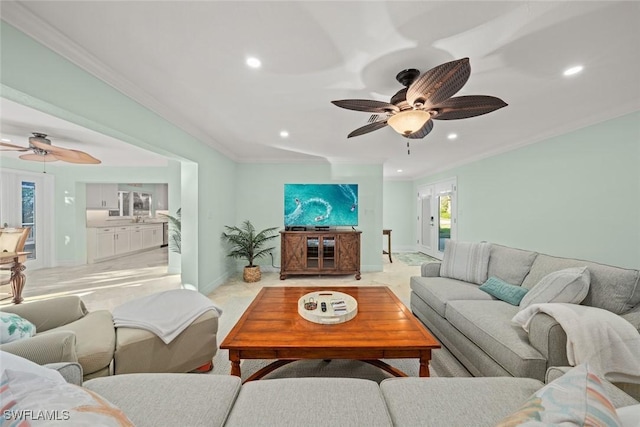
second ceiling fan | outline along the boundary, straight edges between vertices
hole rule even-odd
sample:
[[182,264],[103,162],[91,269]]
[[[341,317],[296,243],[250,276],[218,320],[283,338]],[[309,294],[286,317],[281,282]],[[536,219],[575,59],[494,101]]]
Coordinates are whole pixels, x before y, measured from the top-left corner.
[[7,151],[32,151],[32,153],[20,155],[19,158],[25,160],[43,162],[61,161],[78,164],[99,164],[102,162],[85,152],[78,150],[70,149],[54,146],[48,138],[46,134],[33,132],[33,136],[29,138],[29,147],[24,147],[8,143],[0,142],[0,150]]
[[489,113],[508,105],[498,97],[482,95],[476,95],[453,97],[466,83],[470,75],[469,57],[439,65],[422,74],[416,69],[408,69],[400,72],[395,78],[405,87],[399,91],[387,102],[373,100],[351,99],[331,101],[334,105],[347,109],[385,115],[381,120],[376,119],[372,122],[351,132],[348,138],[362,135],[380,129],[389,125],[397,132],[409,139],[420,139],[428,135],[433,129],[433,119],[448,120],[469,118]]

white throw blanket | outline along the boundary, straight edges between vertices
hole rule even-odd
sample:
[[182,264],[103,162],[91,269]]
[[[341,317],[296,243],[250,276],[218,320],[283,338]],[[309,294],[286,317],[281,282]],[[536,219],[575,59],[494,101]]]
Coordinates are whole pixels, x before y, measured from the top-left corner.
[[207,311],[214,310],[219,317],[222,313],[222,309],[217,306],[205,296],[196,291],[184,289],[175,289],[154,294],[129,301],[115,308],[112,313],[115,327],[124,327],[142,329],[152,332],[162,339],[164,343],[168,344],[192,323],[196,319]]
[[528,332],[529,324],[536,313],[542,312],[554,317],[567,334],[567,358],[571,366],[575,366],[587,362],[599,376],[603,377],[610,381],[640,383],[640,334],[633,325],[618,315],[604,309],[574,304],[558,303],[532,304],[520,312],[511,320],[523,327]]

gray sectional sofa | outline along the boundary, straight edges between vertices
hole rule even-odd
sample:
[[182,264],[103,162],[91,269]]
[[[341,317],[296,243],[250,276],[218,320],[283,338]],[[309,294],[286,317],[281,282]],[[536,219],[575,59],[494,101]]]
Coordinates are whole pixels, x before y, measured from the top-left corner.
[[[441,263],[424,263],[421,268],[421,275],[410,279],[411,292],[410,303],[413,312],[443,345],[443,349],[434,352],[432,363],[437,372],[451,375],[498,376],[526,377],[542,380],[548,367],[568,365],[566,350],[567,337],[560,325],[549,314],[537,313],[531,322],[528,335],[521,327],[511,323],[511,319],[518,311],[519,307],[500,301],[479,289],[479,285],[441,276]],[[582,304],[602,308],[618,314],[640,330],[640,271],[579,260],[562,258],[495,244],[491,244],[486,269],[488,277],[494,276],[508,283],[530,289],[548,274],[565,268],[587,266],[591,280],[589,291]]]
[[[199,426],[420,426],[457,427],[492,426],[516,410],[535,392],[544,385],[541,381],[524,378],[394,378],[384,380],[380,385],[370,380],[347,378],[297,378],[262,380],[241,384],[238,377],[229,376],[183,374],[130,374],[95,379],[85,382],[84,386],[102,396],[121,409],[137,427],[166,425]],[[638,404],[635,400],[605,381],[605,392],[616,408]],[[566,370],[549,373],[548,382],[561,376]]]

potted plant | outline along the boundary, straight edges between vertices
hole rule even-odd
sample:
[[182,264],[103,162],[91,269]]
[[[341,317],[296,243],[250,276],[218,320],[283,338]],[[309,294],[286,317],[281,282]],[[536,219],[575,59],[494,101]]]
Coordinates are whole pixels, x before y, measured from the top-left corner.
[[171,233],[169,243],[169,247],[171,251],[181,254],[181,208],[179,208],[176,213],[176,218],[168,214],[159,214],[167,218],[171,226]]
[[231,250],[228,255],[229,257],[245,259],[248,261],[248,265],[244,267],[243,278],[244,282],[258,282],[261,278],[260,266],[254,265],[254,260],[264,256],[272,251],[274,247],[264,248],[268,241],[275,238],[277,227],[268,228],[256,233],[256,230],[249,220],[245,220],[240,227],[232,226],[225,226],[226,231],[222,235],[223,239],[231,244]]

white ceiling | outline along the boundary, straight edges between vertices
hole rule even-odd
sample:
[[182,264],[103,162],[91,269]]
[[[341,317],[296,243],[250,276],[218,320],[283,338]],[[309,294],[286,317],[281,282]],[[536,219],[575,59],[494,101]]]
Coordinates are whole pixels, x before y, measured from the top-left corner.
[[[361,1],[279,2],[166,1],[33,1],[2,3],[2,18],[205,142],[239,162],[277,162],[328,161],[384,164],[385,178],[412,178],[504,151],[640,109],[640,2],[587,1],[543,2]],[[444,62],[469,56],[473,74],[458,95],[490,95],[502,98],[509,106],[487,115],[461,120],[435,122],[435,130],[423,140],[412,141],[411,154],[407,155],[405,139],[388,128],[347,140],[347,133],[367,123],[370,114],[341,109],[330,104],[331,100],[350,98],[388,100],[400,87],[394,76],[405,68],[429,69]],[[571,78],[563,77],[563,70],[580,63],[585,71]],[[244,62],[248,56],[257,56],[263,63],[260,69],[249,69]],[[284,140],[278,134],[285,128],[291,135]],[[446,138],[453,131],[460,136],[452,142]],[[36,115],[30,129],[39,129]]]

